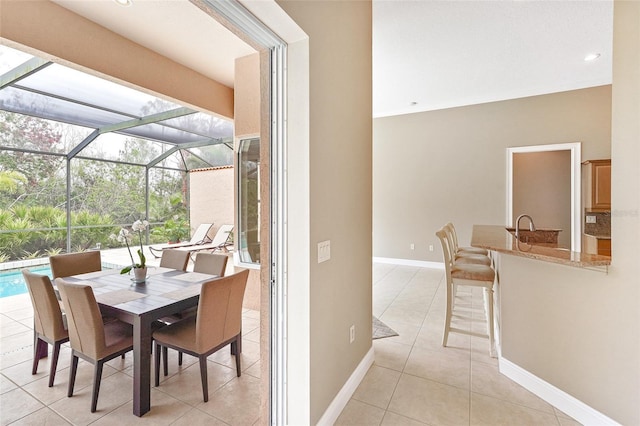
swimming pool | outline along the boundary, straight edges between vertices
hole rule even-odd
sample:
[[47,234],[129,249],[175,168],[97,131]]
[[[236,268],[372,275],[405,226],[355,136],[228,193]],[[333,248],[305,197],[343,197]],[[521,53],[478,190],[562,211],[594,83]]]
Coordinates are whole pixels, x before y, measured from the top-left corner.
[[[0,298],[27,293],[27,289],[22,275],[21,270],[15,269],[0,272]],[[49,264],[31,267],[28,267],[29,270],[35,273],[47,275],[51,278],[52,276]]]

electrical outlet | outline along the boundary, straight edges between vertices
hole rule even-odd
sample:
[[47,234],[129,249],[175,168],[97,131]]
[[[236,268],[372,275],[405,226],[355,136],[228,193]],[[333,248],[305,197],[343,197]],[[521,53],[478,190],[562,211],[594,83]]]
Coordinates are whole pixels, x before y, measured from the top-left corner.
[[349,330],[350,336],[350,343],[353,343],[355,340],[355,325],[352,325]]
[[330,260],[331,256],[330,249],[330,240],[329,240],[318,243],[317,248],[318,246],[318,254],[317,252],[318,259],[318,263],[321,263]]
[[586,223],[590,223],[592,224],[596,223],[596,216],[594,215],[587,215],[586,218]]
[[429,251],[432,252],[434,251],[434,247],[433,245],[429,245]]
[[415,244],[413,243],[410,244],[410,249],[413,250],[415,249]]

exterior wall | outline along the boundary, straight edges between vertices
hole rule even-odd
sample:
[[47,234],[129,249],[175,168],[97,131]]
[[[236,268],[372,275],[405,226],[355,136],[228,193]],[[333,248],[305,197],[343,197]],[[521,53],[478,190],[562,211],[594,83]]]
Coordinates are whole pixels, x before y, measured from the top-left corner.
[[[289,315],[289,322],[304,324],[308,315],[310,408],[308,417],[304,418],[305,391],[292,395],[293,400],[300,399],[299,407],[293,407],[290,399],[290,424],[316,424],[372,346],[371,339],[372,286],[371,243],[372,60],[372,17],[371,2],[359,1],[281,1],[277,2],[308,36],[308,96],[301,85],[290,91],[289,122],[294,116],[302,126],[309,120],[308,187],[301,186],[305,173],[304,161],[288,168],[290,190],[293,197],[307,195],[309,202],[309,235],[290,234],[291,240],[309,240],[310,257],[299,261],[309,263],[309,290],[307,302],[309,307],[308,312],[294,311],[301,317]],[[317,242],[331,240],[331,260],[317,264]],[[296,296],[302,296],[304,283],[289,278],[289,286]],[[306,379],[293,376],[305,375],[304,364],[300,371],[289,368],[289,377],[300,384]],[[304,109],[293,107],[306,95],[310,101],[307,118]],[[294,252],[289,248],[289,265],[297,264],[302,252]],[[304,208],[290,212],[289,217],[297,216],[295,221],[305,221]],[[349,328],[353,324],[356,328],[356,341],[349,345]],[[298,324],[289,324],[295,339],[303,333]],[[289,145],[304,144],[304,140],[289,135]],[[291,148],[299,153],[303,148]],[[294,84],[303,82],[296,77]]]
[[[461,244],[468,244],[473,224],[506,224],[506,147],[512,147],[572,142],[582,142],[582,159],[609,158],[611,135],[611,85],[593,88],[450,109],[374,119],[374,256],[380,257],[442,262],[441,249],[434,232],[450,220],[455,224]],[[410,250],[410,243],[415,243],[415,250]],[[429,245],[433,245],[435,251],[429,252]]]
[[234,169],[233,167],[208,170],[196,171],[189,173],[190,197],[190,220],[192,229],[192,233],[201,223],[215,223],[210,235],[212,238],[220,225],[229,224],[234,224]]

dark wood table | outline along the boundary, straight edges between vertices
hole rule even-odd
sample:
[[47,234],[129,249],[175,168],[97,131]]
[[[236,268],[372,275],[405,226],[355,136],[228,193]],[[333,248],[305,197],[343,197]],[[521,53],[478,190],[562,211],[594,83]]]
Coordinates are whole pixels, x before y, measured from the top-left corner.
[[121,275],[118,270],[106,270],[63,278],[67,282],[91,285],[102,312],[107,315],[117,318],[124,322],[132,324],[134,341],[133,352],[134,361],[133,412],[136,416],[142,416],[150,410],[152,324],[159,319],[182,311],[198,304],[201,284],[218,276],[192,272],[186,272],[159,267],[149,269],[149,275],[146,282],[142,284],[133,283],[131,275]]

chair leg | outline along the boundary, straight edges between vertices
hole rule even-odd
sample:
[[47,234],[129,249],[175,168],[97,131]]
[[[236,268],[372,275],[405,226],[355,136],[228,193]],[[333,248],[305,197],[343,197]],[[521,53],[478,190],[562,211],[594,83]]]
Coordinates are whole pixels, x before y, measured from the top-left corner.
[[92,394],[91,413],[95,412],[97,407],[97,403],[100,386],[103,367],[103,361],[97,361],[95,365],[94,372],[94,384]]
[[448,337],[451,325],[454,292],[451,285],[447,284],[447,297],[445,323],[443,335],[442,347],[446,347],[447,345]]
[[207,367],[207,357],[204,355],[200,355],[199,360],[200,368],[204,402],[208,402],[208,390]]
[[487,302],[486,312],[490,349],[490,356],[495,358],[494,349],[495,344],[494,341],[494,331],[493,298],[493,289],[488,287],[485,291]]
[[56,373],[56,371],[59,355],[61,344],[60,340],[59,342],[55,342],[52,355],[50,370],[48,387],[53,387]]
[[178,353],[178,365],[181,366],[182,366],[183,360],[183,353],[184,352],[180,351]]
[[235,355],[237,377],[241,377],[241,335],[240,333],[237,337],[236,335],[236,340],[231,343],[231,353]]
[[164,376],[167,376],[168,374],[168,348],[165,346],[163,346],[162,349],[163,360],[163,364]]
[[73,393],[76,375],[78,362],[78,358],[72,351],[72,357],[71,362],[69,380],[67,397],[73,397]]
[[41,348],[41,344],[43,343],[47,344],[46,343],[39,339],[36,332],[34,330],[34,344],[33,342],[34,348],[33,358],[32,371],[32,375],[36,374],[40,358]]
[[154,360],[155,374],[155,387],[159,386],[159,382],[160,356],[161,347],[156,341],[155,346]]

